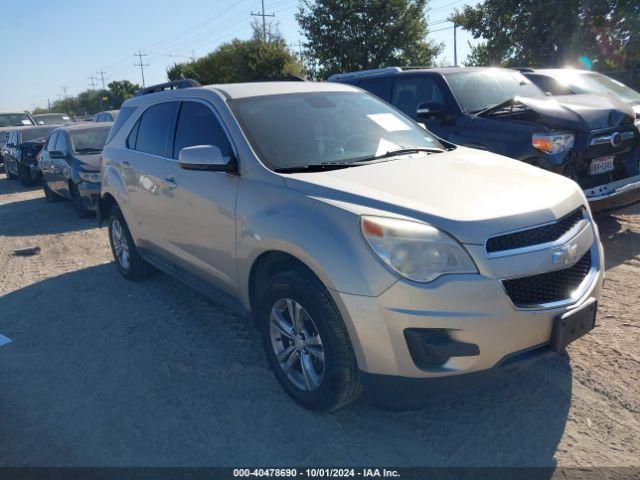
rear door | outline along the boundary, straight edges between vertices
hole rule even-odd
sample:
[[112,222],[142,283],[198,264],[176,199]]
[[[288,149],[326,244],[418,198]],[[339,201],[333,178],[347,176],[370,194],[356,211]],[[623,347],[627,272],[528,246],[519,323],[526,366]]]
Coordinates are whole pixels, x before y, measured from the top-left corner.
[[175,194],[175,179],[177,163],[167,155],[169,142],[179,102],[174,100],[151,105],[142,114],[129,134],[127,141],[126,163],[123,167],[123,176],[125,180],[130,201],[128,206],[135,221],[134,227],[139,245],[144,248],[149,248],[161,256],[169,256],[171,249],[166,236],[167,224],[172,221],[167,211]]
[[172,158],[176,165],[175,178],[176,187],[166,213],[165,233],[179,264],[209,283],[230,294],[236,293],[237,286],[235,268],[235,207],[239,176],[234,173],[186,170],[179,168],[178,162],[180,150],[187,147],[199,145],[216,145],[227,158],[236,157],[225,127],[216,111],[208,102],[197,100],[182,101],[175,130],[175,137],[172,147]]

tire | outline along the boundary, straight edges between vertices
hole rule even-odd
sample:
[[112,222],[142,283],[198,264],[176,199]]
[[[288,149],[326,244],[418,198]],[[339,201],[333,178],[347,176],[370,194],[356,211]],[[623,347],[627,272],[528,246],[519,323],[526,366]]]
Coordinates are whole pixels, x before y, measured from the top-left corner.
[[118,207],[114,205],[111,209],[108,218],[108,228],[110,245],[116,266],[121,274],[126,278],[130,280],[140,280],[148,276],[150,271],[149,264],[142,259],[132,238],[130,232],[122,214]]
[[53,203],[58,202],[62,200],[62,198],[51,190],[48,185],[48,184],[44,179],[43,182],[43,189],[45,197],[45,200],[50,203]]
[[22,163],[18,163],[17,166],[18,172],[18,176],[23,186],[27,187],[31,187],[34,183],[31,177],[29,169],[24,165]]
[[7,178],[7,179],[12,180],[13,180],[17,179],[16,175],[13,174],[9,169],[5,163],[5,170]]
[[92,211],[85,208],[82,202],[82,198],[75,183],[69,182],[69,187],[71,198],[73,205],[79,218],[87,218],[93,215]]
[[[269,363],[279,383],[294,400],[305,408],[316,411],[333,411],[354,401],[360,396],[362,389],[359,379],[356,359],[344,323],[325,286],[309,272],[303,269],[297,269],[276,275],[261,297],[258,308],[258,316],[263,345]],[[299,322],[291,322],[291,310],[300,312]],[[281,327],[276,327],[277,323],[271,319],[278,319]],[[297,328],[287,328],[297,323]],[[288,325],[284,328],[283,319]]]

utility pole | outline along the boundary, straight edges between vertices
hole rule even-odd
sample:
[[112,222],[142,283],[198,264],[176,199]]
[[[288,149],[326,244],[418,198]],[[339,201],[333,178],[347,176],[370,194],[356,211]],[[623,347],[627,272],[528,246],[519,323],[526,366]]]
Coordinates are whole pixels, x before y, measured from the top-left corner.
[[96,88],[96,83],[97,77],[93,76],[88,76],[87,79],[88,79],[92,90],[95,90]]
[[194,62],[195,62],[196,58],[195,54],[195,50],[192,50],[191,61]]
[[64,97],[65,99],[68,98],[67,91],[68,93],[68,87],[64,85],[61,88],[64,94]]
[[105,80],[104,75],[106,72],[104,72],[101,68],[101,70],[97,72],[100,76],[102,85],[102,89],[105,90],[106,90]]
[[49,112],[51,109],[51,102],[49,98],[47,98],[48,108]]
[[134,66],[139,66],[141,70],[142,82],[143,89],[146,85],[145,86],[144,68],[145,66],[149,66],[149,64],[144,64],[141,58],[147,56],[147,54],[143,54],[141,50],[136,54],[134,52],[134,56],[137,56],[139,59],[139,63],[135,63]]
[[258,16],[262,17],[263,31],[263,40],[266,44],[267,40],[266,21],[266,17],[275,17],[275,14],[266,14],[265,11],[265,7],[264,0],[261,0],[261,13],[257,13],[251,12],[251,16]]
[[454,66],[458,67],[457,56],[457,34],[456,36],[457,30],[457,24],[458,23],[454,22],[453,30],[454,38]]

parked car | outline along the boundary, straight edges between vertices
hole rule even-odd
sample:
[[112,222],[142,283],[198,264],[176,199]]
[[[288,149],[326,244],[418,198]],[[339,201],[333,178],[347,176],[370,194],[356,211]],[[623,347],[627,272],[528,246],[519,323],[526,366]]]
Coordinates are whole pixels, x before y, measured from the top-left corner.
[[72,121],[69,115],[62,113],[50,113],[46,114],[40,114],[32,116],[38,125],[59,125],[71,123]]
[[36,158],[50,132],[56,127],[52,126],[31,126],[29,127],[14,128],[14,130],[10,131],[4,148],[5,170],[6,174],[9,179],[20,179],[24,186],[30,186],[41,180],[41,173]]
[[93,122],[114,122],[117,117],[119,110],[112,110],[110,111],[106,111],[100,112],[94,115],[92,119]]
[[49,137],[45,146],[39,156],[40,169],[43,175],[43,188],[46,200],[50,202],[58,201],[64,198],[71,200],[79,217],[83,218],[94,214],[100,190],[99,158],[112,124],[104,123],[97,125],[92,122],[82,124],[73,124],[55,129]]
[[0,113],[0,164],[4,163],[4,144],[6,144],[6,140],[10,131],[19,126],[36,125],[35,122],[28,112],[10,113]]
[[577,95],[548,98],[543,91],[517,71],[493,68],[449,68],[433,69],[392,67],[386,69],[335,75],[328,81],[352,84],[372,92],[393,105],[440,137],[453,143],[498,153],[572,178],[582,187],[594,210],[609,208],[640,199],[640,134],[634,126],[634,114],[629,106],[614,98],[595,95]]
[[557,68],[553,69],[532,69],[524,68],[518,70],[545,92],[552,95],[595,94],[610,95],[627,104],[634,109],[636,120],[640,120],[640,93],[618,81],[605,75],[593,71]]
[[146,88],[124,103],[103,151],[99,221],[106,220],[116,267],[125,278],[138,281],[148,273],[150,264],[179,278],[188,285],[255,320],[261,332],[267,359],[283,389],[302,406],[317,410],[333,410],[356,399],[362,388],[378,404],[400,407],[416,404],[431,395],[467,388],[514,371],[528,362],[560,350],[593,327],[604,271],[602,247],[584,195],[574,181],[492,153],[461,147],[437,138],[391,106],[364,91],[339,83],[285,82],[233,84],[202,87],[190,80]]

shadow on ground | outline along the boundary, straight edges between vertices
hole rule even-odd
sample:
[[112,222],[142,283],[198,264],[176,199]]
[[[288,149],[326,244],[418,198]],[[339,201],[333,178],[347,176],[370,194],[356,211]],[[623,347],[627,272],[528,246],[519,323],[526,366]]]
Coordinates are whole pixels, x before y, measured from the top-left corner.
[[36,283],[0,298],[0,331],[14,341],[0,348],[0,465],[175,465],[390,465],[402,466],[505,465],[553,465],[556,448],[563,433],[571,399],[571,371],[566,358],[555,356],[487,389],[420,411],[397,413],[375,409],[363,401],[332,414],[315,414],[298,407],[283,393],[267,367],[256,332],[241,319],[161,274],[141,283],[125,282],[110,264],[80,270]]
[[631,215],[640,215],[640,202],[631,206],[601,215],[597,215],[595,219],[600,231],[601,238],[605,251],[606,268],[609,269],[640,256],[640,233],[630,229],[624,221],[624,217]]

